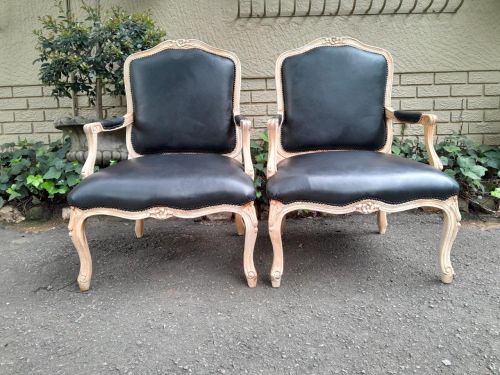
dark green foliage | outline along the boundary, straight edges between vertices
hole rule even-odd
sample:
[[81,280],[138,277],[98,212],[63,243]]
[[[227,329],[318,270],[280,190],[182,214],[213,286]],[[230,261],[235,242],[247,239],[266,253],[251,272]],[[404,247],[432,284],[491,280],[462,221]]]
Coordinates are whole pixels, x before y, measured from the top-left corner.
[[83,93],[88,96],[93,105],[98,94],[96,90],[96,81],[100,79],[106,91],[112,95],[124,95],[123,68],[125,59],[132,53],[150,48],[158,44],[165,36],[165,32],[157,27],[149,14],[136,13],[129,15],[119,8],[114,8],[101,17],[100,7],[91,7],[82,0],[82,8],[86,15],[84,20],[78,20],[73,14],[65,12],[60,2],[56,2],[59,8],[59,13],[57,17],[48,16],[40,17],[42,28],[34,31],[38,39],[37,49],[41,55],[34,61],[41,63],[39,77],[43,83],[53,87],[52,95],[57,98],[64,97],[71,97],[76,93]]
[[[496,198],[500,198],[500,148],[496,146],[482,145],[476,144],[465,136],[454,134],[447,137],[435,146],[436,151],[440,158],[444,167],[443,171],[457,180],[461,187],[461,194],[464,198],[469,199],[481,198],[484,196],[491,196]],[[393,154],[399,155],[422,162],[427,162],[427,154],[423,143],[412,139],[402,139],[396,138],[393,143],[392,150]]]
[[63,201],[70,190],[80,182],[81,163],[75,162],[69,162],[64,158],[70,147],[69,139],[46,145],[42,143],[30,143],[26,141],[22,141],[17,144],[11,143],[0,146],[0,208],[9,200],[18,206],[42,201],[54,202]]
[[259,134],[259,139],[251,142],[251,152],[253,160],[255,172],[254,185],[256,189],[257,202],[262,205],[263,204],[267,204],[268,201],[266,195],[266,174],[268,151],[268,135],[267,131]]

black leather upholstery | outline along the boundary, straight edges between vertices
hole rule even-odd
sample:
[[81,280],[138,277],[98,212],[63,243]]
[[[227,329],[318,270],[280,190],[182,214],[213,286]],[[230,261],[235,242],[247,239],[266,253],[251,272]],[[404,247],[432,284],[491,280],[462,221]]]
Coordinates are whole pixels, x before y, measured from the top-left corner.
[[103,207],[134,211],[160,206],[183,209],[193,209],[222,204],[242,205],[255,199],[255,193],[251,178],[245,174],[240,164],[232,159],[221,155],[211,154],[160,154],[141,157],[121,162],[115,166],[104,169],[84,179],[68,196],[69,205],[84,209]]
[[328,152],[298,155],[284,160],[278,164],[277,173],[268,180],[267,187],[268,198],[280,201],[285,204],[298,201],[306,201],[341,206],[365,199],[372,199],[382,201],[387,203],[396,204],[418,199],[446,199],[458,193],[459,187],[456,181],[440,171],[428,165],[393,155],[369,151],[332,151]]
[[329,149],[355,149],[378,150],[385,144],[386,138],[384,103],[386,84],[388,71],[387,62],[383,55],[365,51],[349,46],[340,47],[319,47],[302,54],[289,57],[284,60],[282,67],[282,73],[285,113],[282,129],[282,145],[286,151],[299,151]]
[[101,120],[100,122],[103,128],[106,129],[110,130],[116,128],[120,126],[124,123],[124,117],[114,117],[110,119]]
[[131,85],[134,110],[134,124],[132,132],[132,142],[135,150],[141,154],[150,154],[166,152],[204,152],[225,153],[233,150],[236,143],[233,115],[233,95],[235,79],[235,65],[231,59],[216,55],[197,49],[173,49],[160,52],[151,56],[132,61],[130,67]]
[[422,116],[422,112],[402,111],[395,111],[394,114],[395,118],[399,121],[405,123],[418,123],[420,120]]

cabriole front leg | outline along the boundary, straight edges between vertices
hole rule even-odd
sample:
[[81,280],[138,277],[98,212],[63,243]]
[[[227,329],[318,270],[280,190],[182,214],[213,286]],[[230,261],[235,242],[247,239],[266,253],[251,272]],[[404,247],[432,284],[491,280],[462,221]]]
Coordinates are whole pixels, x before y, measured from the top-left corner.
[[283,257],[282,234],[282,224],[284,215],[283,208],[284,205],[280,202],[272,199],[270,203],[269,220],[269,234],[271,239],[273,250],[273,261],[270,276],[272,286],[276,288],[280,287],[283,270],[283,266],[284,262]]
[[85,232],[85,224],[86,218],[82,210],[75,207],[71,207],[70,220],[68,230],[69,228],[69,234],[78,253],[80,261],[80,271],[77,280],[80,290],[84,292],[89,290],[92,274],[92,261]]
[[444,216],[444,223],[442,231],[440,246],[440,255],[439,255],[441,274],[441,282],[448,284],[453,281],[454,271],[451,262],[451,250],[459,229],[461,217],[459,210],[457,197],[453,197],[446,202],[446,206],[442,208]]
[[253,202],[251,202],[242,207],[241,214],[244,224],[245,239],[243,259],[244,266],[244,270],[248,285],[251,288],[255,288],[257,283],[257,272],[254,265],[254,250],[258,229],[258,224],[256,212]]

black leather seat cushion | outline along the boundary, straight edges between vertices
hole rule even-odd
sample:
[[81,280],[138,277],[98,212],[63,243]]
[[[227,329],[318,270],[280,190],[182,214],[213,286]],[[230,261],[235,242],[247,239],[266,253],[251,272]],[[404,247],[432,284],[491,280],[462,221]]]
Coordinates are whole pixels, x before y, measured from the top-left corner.
[[233,118],[233,96],[235,80],[235,64],[231,59],[198,49],[168,49],[152,55],[132,61],[130,67],[131,89],[134,108],[134,125],[132,129],[132,142],[135,150],[141,154],[150,154],[172,152],[202,152],[225,153],[232,151],[236,144],[236,133]]
[[446,199],[458,193],[459,187],[456,181],[440,171],[428,165],[403,158],[398,156],[369,151],[333,151],[298,155],[284,160],[278,164],[277,173],[269,179],[267,186],[268,197],[286,204],[298,201],[316,202],[331,205],[341,206],[365,199],[371,199],[393,204],[401,203],[418,199]]
[[282,145],[286,151],[301,151],[347,149],[379,150],[386,143],[386,131],[384,105],[388,68],[385,56],[349,46],[340,47],[319,47],[299,55],[291,56],[285,59],[282,66],[282,77],[284,101],[284,122],[282,128]]
[[69,205],[84,209],[102,207],[136,211],[158,206],[182,209],[193,209],[223,204],[241,205],[255,200],[255,192],[251,178],[245,174],[240,164],[225,156],[213,154],[168,154],[164,155],[150,155],[121,162],[115,166],[109,167],[89,176],[68,195]]

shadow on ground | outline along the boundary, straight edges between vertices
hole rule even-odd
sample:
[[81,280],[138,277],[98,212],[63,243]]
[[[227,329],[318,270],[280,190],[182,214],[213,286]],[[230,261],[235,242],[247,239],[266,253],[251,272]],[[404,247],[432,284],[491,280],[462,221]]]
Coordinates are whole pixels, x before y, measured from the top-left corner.
[[23,234],[10,229],[0,229],[0,374],[36,373],[51,374],[144,374],[189,373],[202,374],[225,373],[304,374],[337,373],[358,374],[441,373],[496,374],[499,370],[500,332],[500,288],[499,283],[500,229],[482,230],[466,224],[459,234],[451,257],[458,277],[452,285],[440,284],[437,262],[437,251],[441,226],[440,215],[406,213],[390,215],[387,235],[376,234],[376,219],[373,215],[289,220],[284,233],[285,273],[281,289],[271,289],[268,275],[272,251],[265,223],[261,223],[255,256],[260,281],[256,289],[246,288],[242,268],[243,238],[236,236],[234,225],[198,223],[178,220],[146,222],[145,238],[134,239],[133,222],[91,219],[87,231],[94,262],[94,273],[91,292],[80,294],[74,281],[78,270],[78,259],[64,225],[39,234]]

